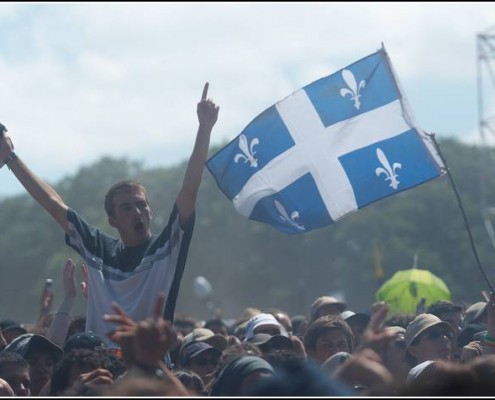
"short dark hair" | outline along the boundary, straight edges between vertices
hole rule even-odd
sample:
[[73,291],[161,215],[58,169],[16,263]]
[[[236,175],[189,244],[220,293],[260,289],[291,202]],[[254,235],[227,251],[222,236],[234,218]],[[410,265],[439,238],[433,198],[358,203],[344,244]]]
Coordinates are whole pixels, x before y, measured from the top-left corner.
[[415,319],[416,315],[411,313],[397,312],[391,312],[385,319],[383,325],[387,327],[394,326],[399,326],[405,328],[403,329],[407,329],[408,326],[410,322],[411,322]]
[[101,368],[110,369],[110,361],[108,355],[102,352],[85,349],[75,349],[69,351],[59,363],[57,363],[54,369],[51,380],[51,386],[49,396],[61,396],[69,387],[69,379],[72,368],[75,365],[92,369]]
[[441,300],[434,303],[429,306],[426,312],[434,315],[440,318],[442,314],[449,312],[462,312],[462,306],[454,304],[453,302],[445,300]]
[[125,180],[117,183],[112,186],[106,194],[104,202],[104,206],[107,216],[112,216],[114,212],[114,206],[113,202],[116,195],[120,193],[129,191],[138,189],[136,190],[142,191],[145,196],[146,201],[149,205],[149,201],[147,192],[143,185],[136,181],[132,180]]

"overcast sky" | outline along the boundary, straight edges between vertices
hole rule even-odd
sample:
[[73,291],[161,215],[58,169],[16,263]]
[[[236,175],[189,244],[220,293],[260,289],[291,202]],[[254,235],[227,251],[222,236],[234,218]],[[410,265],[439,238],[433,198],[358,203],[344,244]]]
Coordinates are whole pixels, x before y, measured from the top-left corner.
[[[105,155],[142,161],[146,167],[175,165],[189,157],[197,129],[196,105],[206,81],[210,82],[209,96],[220,106],[220,115],[212,135],[212,145],[233,139],[258,114],[293,92],[378,50],[384,43],[420,127],[440,137],[455,136],[466,141],[478,140],[477,68],[476,35],[490,30],[495,33],[495,3],[473,2],[437,3],[307,3],[67,3],[2,3],[0,7],[0,122],[7,126],[18,153],[39,176],[52,183],[73,174],[82,166],[90,165]],[[24,190],[7,169],[0,170],[0,197],[20,193]]]

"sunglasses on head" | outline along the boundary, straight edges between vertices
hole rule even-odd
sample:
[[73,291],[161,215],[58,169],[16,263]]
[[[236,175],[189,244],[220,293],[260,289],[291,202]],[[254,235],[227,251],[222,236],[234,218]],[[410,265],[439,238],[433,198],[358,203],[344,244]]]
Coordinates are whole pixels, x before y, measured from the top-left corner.
[[425,334],[426,337],[431,340],[438,340],[436,339],[443,337],[441,336],[445,336],[450,340],[454,339],[453,338],[453,333],[445,329],[432,329],[426,331]]
[[196,365],[201,366],[211,365],[216,366],[218,365],[219,361],[216,359],[204,357],[196,357],[198,358],[194,358],[193,361]]

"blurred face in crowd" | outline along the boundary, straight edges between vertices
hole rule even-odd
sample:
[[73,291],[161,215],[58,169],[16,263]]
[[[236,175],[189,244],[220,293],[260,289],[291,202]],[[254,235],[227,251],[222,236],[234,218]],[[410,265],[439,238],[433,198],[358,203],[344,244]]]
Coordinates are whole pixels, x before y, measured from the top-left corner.
[[365,330],[367,325],[367,321],[357,318],[348,318],[346,321],[347,325],[348,324],[352,331],[354,336],[354,340],[355,346],[359,345],[362,336]]
[[406,344],[404,338],[404,333],[397,333],[394,339],[389,341],[382,355],[383,365],[390,371],[394,378],[394,381],[398,384],[405,383],[410,367],[406,360]]
[[1,377],[3,379],[10,385],[16,397],[17,396],[30,396],[31,394],[30,388],[31,382],[29,368],[25,367],[17,366],[12,366],[4,371]]
[[311,355],[320,365],[325,361],[331,356],[339,352],[351,352],[345,334],[339,329],[329,329],[320,335],[317,339],[315,349],[307,349],[309,355]]
[[216,369],[219,363],[220,359],[220,355],[213,351],[209,351],[207,350],[190,359],[189,363],[188,368],[200,376],[205,384],[205,385],[211,381],[213,377],[213,373]]
[[33,395],[37,395],[42,388],[48,381],[51,377],[53,372],[55,362],[52,354],[46,352],[40,351],[30,353],[25,357],[30,367],[31,391]]
[[447,322],[453,327],[456,332],[459,331],[461,322],[462,320],[462,312],[460,311],[448,311],[450,312],[446,312],[439,315],[439,318],[443,321]]
[[427,329],[418,336],[408,348],[409,353],[415,358],[418,364],[428,360],[436,360],[440,359],[447,360],[452,360],[453,333],[449,329],[441,325],[436,325]]

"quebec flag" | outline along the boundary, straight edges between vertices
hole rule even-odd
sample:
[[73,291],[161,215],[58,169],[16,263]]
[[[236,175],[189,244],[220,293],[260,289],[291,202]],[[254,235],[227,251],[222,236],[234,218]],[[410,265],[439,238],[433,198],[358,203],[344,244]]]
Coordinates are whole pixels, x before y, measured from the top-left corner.
[[241,214],[251,219],[272,225],[281,231],[291,234],[301,233],[325,226],[373,202],[416,186],[444,174],[445,168],[430,138],[416,124],[384,47],[378,51],[333,74],[309,84],[261,113],[233,140],[209,159],[206,165],[220,188]]

